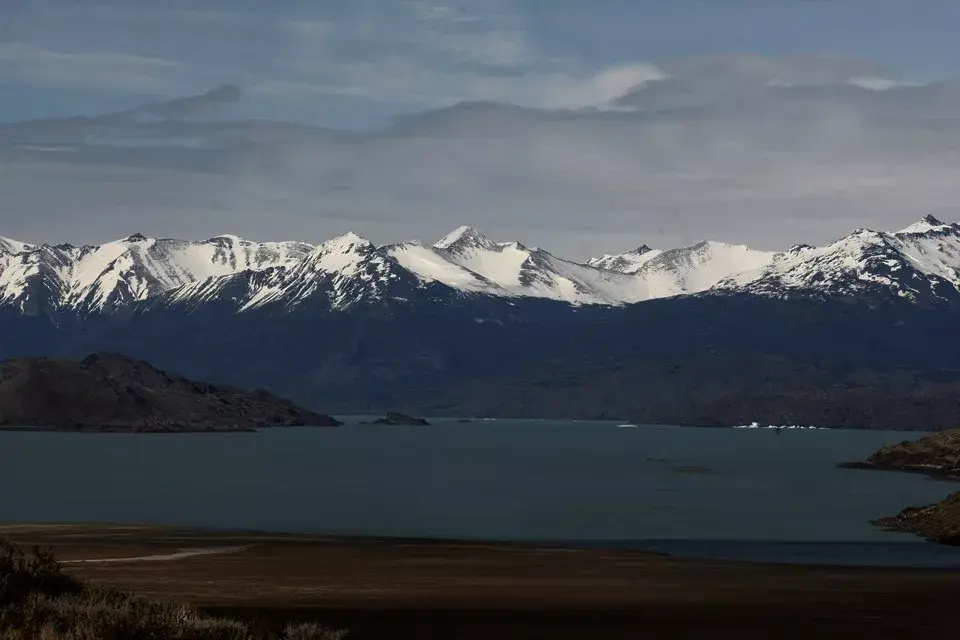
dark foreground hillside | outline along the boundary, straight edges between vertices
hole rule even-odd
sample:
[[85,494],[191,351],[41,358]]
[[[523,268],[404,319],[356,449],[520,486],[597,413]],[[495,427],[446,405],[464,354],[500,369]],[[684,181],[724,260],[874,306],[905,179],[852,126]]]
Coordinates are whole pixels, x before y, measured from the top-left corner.
[[42,358],[26,358],[0,362],[0,426],[29,427],[82,430],[143,431],[190,431],[303,425],[333,426],[339,423],[329,417],[306,410],[264,391],[247,392],[190,380],[155,368],[144,362],[116,354],[96,353],[79,361]]

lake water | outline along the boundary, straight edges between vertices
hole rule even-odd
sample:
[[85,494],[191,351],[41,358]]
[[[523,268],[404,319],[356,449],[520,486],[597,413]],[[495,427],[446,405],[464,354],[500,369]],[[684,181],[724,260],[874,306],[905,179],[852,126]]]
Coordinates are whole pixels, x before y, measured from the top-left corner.
[[878,530],[869,521],[912,505],[936,502],[960,487],[912,474],[837,469],[836,462],[863,459],[883,444],[921,437],[918,433],[847,431],[782,431],[644,427],[626,430],[610,423],[523,421],[460,423],[442,420],[421,428],[359,425],[350,421],[339,429],[275,429],[257,433],[145,435],[0,432],[0,522],[112,522],[337,534],[555,541],[570,544],[649,548],[686,555],[784,561],[960,566],[960,550],[920,542],[912,536]]

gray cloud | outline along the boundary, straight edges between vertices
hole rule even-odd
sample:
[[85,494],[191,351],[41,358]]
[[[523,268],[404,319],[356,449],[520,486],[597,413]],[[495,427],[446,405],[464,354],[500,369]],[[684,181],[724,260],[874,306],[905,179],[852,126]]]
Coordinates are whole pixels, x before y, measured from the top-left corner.
[[239,102],[242,96],[241,92],[236,86],[224,85],[202,94],[158,103],[150,104],[125,113],[132,116],[154,118],[162,120],[182,120],[216,115],[224,106]]
[[149,108],[171,117],[162,122],[80,119],[22,123],[0,129],[0,184],[6,213],[0,234],[32,241],[96,241],[140,231],[157,235],[203,236],[227,231],[265,239],[295,238],[312,241],[351,229],[382,242],[418,237],[429,241],[461,223],[474,224],[495,237],[519,239],[577,257],[630,248],[642,242],[663,246],[694,242],[707,237],[777,249],[799,242],[821,243],[861,226],[895,228],[931,212],[948,219],[960,218],[960,89],[950,82],[909,86],[871,62],[828,57],[777,60],[755,57],[725,56],[656,63],[664,78],[648,80],[632,91],[626,87],[612,109],[533,109],[492,102],[465,103],[404,118],[382,131],[350,134],[282,123],[190,122],[199,107],[216,106],[238,96],[228,89]]
[[431,3],[419,2],[385,3],[374,11],[361,11],[339,20],[295,19],[283,23],[288,49],[278,57],[284,73],[258,77],[250,86],[250,95],[276,97],[344,97],[391,105],[399,103],[425,108],[468,100],[490,100],[543,108],[577,108],[604,104],[637,85],[661,75],[654,66],[646,64],[627,64],[598,69],[586,68],[575,59],[546,56],[516,13],[506,9],[513,3],[496,0],[472,1],[453,3]]
[[900,116],[916,122],[924,118],[960,115],[960,84],[940,82],[919,85],[900,81],[890,72],[874,62],[838,56],[817,56],[809,55],[778,59],[759,56],[723,54],[659,63],[665,79],[637,87],[616,99],[613,104],[622,108],[641,111],[676,111],[683,109],[696,110],[701,117],[718,118],[756,116],[788,125],[793,117],[821,118],[842,112],[853,113],[858,117],[881,117]]
[[121,89],[146,93],[156,93],[169,90],[175,84],[179,66],[176,62],[162,58],[113,52],[69,52],[54,50],[22,42],[0,42],[0,63],[4,68],[4,75],[16,77],[20,81],[28,84],[109,89]]

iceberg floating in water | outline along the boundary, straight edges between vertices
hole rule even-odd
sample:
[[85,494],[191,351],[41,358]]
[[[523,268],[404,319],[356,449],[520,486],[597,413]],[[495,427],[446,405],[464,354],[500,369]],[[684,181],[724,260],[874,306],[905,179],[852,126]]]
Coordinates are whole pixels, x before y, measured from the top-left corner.
[[752,422],[751,424],[745,425],[733,426],[734,429],[774,429],[778,430],[782,429],[795,430],[826,430],[830,428],[826,427],[809,426],[797,425],[774,425],[762,426],[756,422]]

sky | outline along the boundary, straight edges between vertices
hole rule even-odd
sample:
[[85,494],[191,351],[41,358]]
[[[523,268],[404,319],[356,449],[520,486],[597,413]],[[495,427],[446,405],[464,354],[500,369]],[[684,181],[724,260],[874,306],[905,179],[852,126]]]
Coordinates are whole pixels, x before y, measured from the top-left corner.
[[577,258],[627,250],[641,244],[676,247],[708,238],[775,249],[803,242],[820,245],[861,227],[897,229],[929,213],[948,220],[960,220],[960,86],[954,76],[960,51],[952,26],[960,23],[960,4],[952,0],[477,0],[448,1],[309,0],[4,0],[0,5],[0,235],[31,242],[100,242],[134,233],[195,239],[226,232],[257,239],[319,241],[351,229],[380,243],[412,239],[432,241],[461,224],[470,224],[497,240],[519,240]]

